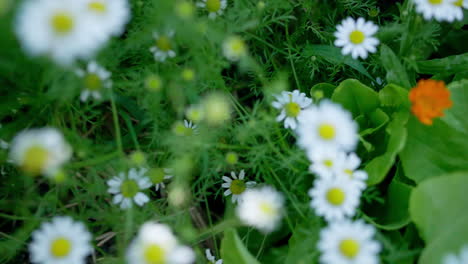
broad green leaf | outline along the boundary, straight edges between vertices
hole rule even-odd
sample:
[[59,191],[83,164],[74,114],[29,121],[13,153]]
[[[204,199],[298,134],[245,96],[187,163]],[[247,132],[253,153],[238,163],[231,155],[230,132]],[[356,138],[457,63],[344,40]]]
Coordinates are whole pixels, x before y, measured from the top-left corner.
[[379,108],[376,109],[376,110],[372,112],[367,115],[366,119],[371,125],[371,127],[365,129],[360,132],[360,136],[362,137],[373,133],[380,129],[388,123],[389,119],[388,115],[383,111]]
[[466,192],[468,189],[468,172],[457,172],[459,173],[446,174],[439,177],[429,179],[424,181],[415,188],[412,193],[410,199],[410,215],[412,220],[417,226],[421,236],[426,242],[427,246],[418,262],[422,264],[437,264],[441,263],[442,257],[449,252],[453,252],[458,251],[463,244],[467,243],[468,231],[468,212],[466,209]]
[[343,64],[347,65],[352,68],[374,81],[374,79],[359,61],[351,58],[350,56],[345,56],[341,54],[341,50],[337,47],[325,45],[307,45],[304,50],[303,55],[311,57],[312,56],[319,56],[330,62],[334,64]]
[[386,85],[383,89],[379,91],[379,97],[381,105],[385,107],[389,107],[396,108],[401,107],[407,109],[411,108],[410,107],[410,103],[408,97],[408,91],[405,89],[397,85],[393,84],[388,84],[390,85]]
[[318,83],[311,88],[310,94],[312,98],[317,98],[317,96],[315,96],[319,93],[322,93],[324,98],[331,98],[331,97],[336,86],[326,83]]
[[353,79],[349,79],[340,83],[340,84],[335,90],[332,96],[333,101],[341,104],[341,105],[352,113],[354,117],[364,114],[370,113],[377,109],[380,103],[377,92],[357,80]]
[[407,126],[408,130],[408,138],[407,143],[400,156],[406,176],[416,182],[420,182],[427,178],[438,176],[442,174],[464,170],[468,170],[468,109],[467,100],[468,80],[452,83],[448,87],[451,92],[451,98],[454,104],[453,107],[445,111],[445,117],[440,119],[435,119],[433,125],[429,126],[420,123],[418,119],[413,116],[409,119]]
[[403,87],[409,89],[412,85],[409,78],[405,68],[403,66],[398,58],[392,50],[386,45],[382,44],[380,50],[380,58],[383,66],[387,72],[386,75],[387,82],[390,84],[395,84]]
[[393,120],[389,123],[386,129],[386,134],[387,132],[389,138],[386,152],[382,155],[378,156],[369,162],[365,167],[365,169],[369,176],[368,183],[370,185],[374,185],[379,183],[383,181],[392,167],[398,154],[404,147],[406,142],[407,136],[407,130],[405,125],[408,119],[408,112],[399,112],[394,115]]
[[416,71],[423,74],[437,74],[442,72],[447,73],[452,73],[452,74],[466,71],[468,63],[468,53],[458,55],[450,56],[445,58],[422,61],[417,62],[416,65],[417,66]]
[[317,258],[319,254],[316,248],[319,237],[320,226],[320,222],[318,218],[313,218],[299,224],[295,227],[292,235],[288,242],[289,250],[286,260],[285,264],[302,264],[317,263]]
[[253,257],[249,252],[239,237],[235,229],[229,229],[224,232],[224,237],[221,243],[221,256],[223,260],[223,263],[228,264],[260,264],[260,262]]

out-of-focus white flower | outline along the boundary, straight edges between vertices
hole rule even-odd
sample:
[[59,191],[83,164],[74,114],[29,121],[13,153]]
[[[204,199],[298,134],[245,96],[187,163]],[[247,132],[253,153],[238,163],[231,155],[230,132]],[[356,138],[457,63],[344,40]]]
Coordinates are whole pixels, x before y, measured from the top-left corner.
[[252,181],[245,182],[244,177],[245,179],[245,174],[244,170],[241,170],[238,177],[237,177],[235,172],[231,171],[231,177],[225,176],[221,178],[225,181],[222,185],[222,187],[228,189],[224,192],[224,196],[228,196],[232,194],[232,203],[236,203],[241,197],[242,193],[244,193],[247,189],[251,188],[256,185],[256,182]]
[[222,15],[227,6],[227,0],[201,0],[203,1],[197,3],[198,8],[199,7],[204,8],[209,12],[209,18],[212,19],[216,18],[216,16],[218,16]]
[[120,204],[121,209],[127,209],[131,207],[134,201],[138,206],[142,206],[149,201],[149,197],[141,191],[150,187],[152,184],[150,180],[146,175],[147,170],[143,168],[139,170],[133,168],[128,171],[128,175],[122,172],[108,181],[107,182],[109,187],[108,192],[114,194],[113,203],[116,204]]
[[153,168],[149,170],[148,174],[151,181],[154,185],[155,186],[155,190],[157,191],[166,187],[164,181],[165,180],[171,179],[173,177],[172,172],[172,170],[168,168]]
[[358,185],[361,189],[365,189],[366,185],[365,181],[367,180],[368,176],[366,172],[362,170],[358,170],[361,162],[360,158],[354,153],[347,154],[343,153],[342,154],[341,162],[339,166],[335,167],[335,172],[337,176],[347,177],[354,181],[354,183]]
[[111,73],[102,67],[98,65],[95,61],[91,61],[87,66],[86,70],[79,69],[75,70],[77,75],[82,78],[83,82],[83,90],[81,93],[80,98],[83,102],[87,100],[90,95],[95,99],[98,100],[102,98],[102,94],[103,88],[108,88],[108,89],[112,87],[112,82],[110,79]]
[[211,249],[206,249],[205,252],[206,257],[209,262],[213,264],[223,264],[223,260],[222,259],[216,260],[215,256],[213,256],[210,250]]
[[83,0],[83,6],[88,14],[88,18],[89,22],[93,24],[96,30],[99,30],[101,35],[105,38],[112,36],[117,36],[123,33],[125,25],[126,25],[130,17],[130,8],[127,0]]
[[373,22],[368,21],[366,22],[362,17],[355,20],[351,17],[347,17],[341,24],[337,26],[337,30],[334,35],[337,38],[334,43],[337,47],[342,47],[342,54],[345,55],[351,54],[354,59],[360,58],[366,59],[369,53],[376,53],[376,47],[379,43],[379,40],[372,36],[377,32],[378,28]]
[[459,3],[459,1],[455,0],[414,0],[416,7],[417,12],[423,15],[424,19],[429,20],[434,18],[438,21],[445,21],[452,22],[455,20],[463,20],[463,12],[462,7],[463,3]]
[[157,32],[154,32],[153,35],[155,42],[154,46],[151,47],[150,50],[153,54],[156,61],[163,62],[168,58],[172,58],[176,56],[176,52],[174,50],[173,41],[172,39],[174,35],[174,31],[170,31],[166,34],[161,34]]
[[453,254],[447,254],[443,259],[443,264],[463,264],[468,263],[468,245],[465,245],[461,250],[461,251],[459,255]]
[[223,50],[224,56],[228,59],[232,61],[237,61],[239,60],[247,54],[247,47],[243,39],[238,36],[230,36],[224,41],[223,46]]
[[295,90],[292,92],[283,91],[280,95],[275,96],[277,100],[272,103],[273,107],[281,111],[280,115],[277,117],[277,121],[280,122],[284,120],[284,127],[287,128],[296,129],[297,125],[297,118],[301,112],[303,110],[310,106],[313,100],[309,98],[304,93],[300,93],[299,90]]
[[343,158],[346,154],[334,148],[322,148],[318,149],[315,149],[312,151],[307,152],[307,156],[312,163],[310,167],[309,166],[309,171],[318,175],[319,177],[326,178],[334,177],[337,169],[342,167]]

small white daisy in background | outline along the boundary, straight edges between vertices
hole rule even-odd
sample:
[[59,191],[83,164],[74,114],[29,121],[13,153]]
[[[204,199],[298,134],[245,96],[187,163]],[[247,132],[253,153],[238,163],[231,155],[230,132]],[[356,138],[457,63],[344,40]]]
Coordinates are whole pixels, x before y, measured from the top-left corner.
[[455,20],[457,20],[462,21],[464,16],[464,10],[462,9],[467,9],[468,7],[468,1],[466,0],[452,0],[452,4],[450,8],[449,9],[446,19],[446,21],[451,22]]
[[342,47],[342,54],[345,55],[351,54],[354,59],[360,58],[366,59],[369,53],[376,53],[376,47],[379,43],[378,39],[373,36],[378,31],[378,27],[374,23],[370,21],[366,21],[361,17],[356,20],[348,16],[341,24],[337,26],[337,30],[334,34],[337,39],[335,40],[334,44],[339,47]]
[[30,261],[37,264],[62,264],[66,263],[81,264],[85,264],[87,256],[92,253],[91,241],[92,237],[83,224],[75,221],[69,217],[55,217],[49,222],[43,223],[40,228],[32,233],[32,240],[29,245]]
[[112,87],[112,82],[110,78],[111,73],[106,70],[102,67],[98,65],[95,61],[91,61],[87,66],[86,70],[78,69],[75,71],[78,76],[82,78],[83,82],[83,89],[80,96],[81,101],[85,102],[88,98],[90,96],[97,100],[102,99],[102,92],[104,88],[108,89]]
[[461,250],[461,251],[459,255],[453,254],[447,254],[443,259],[443,260],[442,264],[464,264],[468,263],[468,245],[465,245]]
[[190,105],[186,110],[185,114],[188,119],[189,120],[195,122],[195,123],[198,122],[202,121],[204,117],[204,113],[203,108],[201,105]]
[[247,54],[247,48],[246,44],[244,40],[238,36],[231,36],[227,38],[226,38],[224,42],[223,43],[223,53],[225,57],[229,60],[234,62],[239,60]]
[[283,215],[284,199],[283,195],[268,185],[263,187],[250,189],[244,192],[236,209],[236,213],[240,220],[245,224],[256,228],[265,233],[268,233],[274,231],[280,223]]
[[366,189],[366,185],[365,181],[367,180],[368,176],[366,172],[362,170],[358,170],[361,162],[360,158],[354,153],[349,153],[347,156],[344,152],[343,154],[342,162],[335,170],[336,175],[350,178],[362,189]]
[[334,177],[336,169],[342,167],[341,165],[343,162],[343,157],[345,153],[334,148],[319,148],[307,152],[307,156],[312,163],[309,168],[310,172],[314,173],[320,177],[327,178]]
[[232,203],[234,203],[238,202],[241,196],[246,190],[255,186],[257,182],[251,181],[246,182],[244,179],[245,178],[245,174],[244,170],[241,170],[238,177],[237,177],[235,172],[231,171],[231,177],[225,176],[221,178],[225,181],[222,185],[222,187],[228,189],[224,192],[224,196],[228,196],[232,194]]
[[373,226],[365,224],[362,220],[352,222],[351,220],[331,222],[329,226],[321,230],[320,237],[317,247],[321,253],[320,260],[321,263],[346,264],[378,264],[380,263],[378,255],[381,249],[380,244],[374,240],[375,230]]
[[117,36],[123,33],[125,26],[129,20],[130,16],[130,8],[127,0],[84,0],[83,5],[88,15],[87,19],[94,25],[95,25],[95,29],[100,31],[102,37],[106,38],[112,36]]
[[94,54],[97,49],[103,44],[103,39],[99,34],[94,25],[88,20],[82,6],[84,1],[66,0],[28,0],[23,2],[18,11],[15,30],[23,48],[28,53],[33,56],[44,55],[49,56],[59,64],[70,64],[79,58],[87,58]]
[[198,126],[195,124],[191,122],[193,121],[184,120],[184,125],[186,129],[186,135],[191,135],[198,134]]
[[299,90],[294,90],[293,92],[283,91],[280,95],[276,95],[276,100],[272,104],[273,107],[281,111],[280,115],[275,119],[279,122],[284,121],[284,127],[287,128],[296,129],[297,125],[297,118],[301,112],[303,110],[309,107],[312,103],[312,99],[308,98],[304,93],[300,93]]
[[296,131],[298,135],[298,144],[308,152],[317,149],[333,148],[345,151],[353,151],[357,145],[358,139],[358,127],[352,118],[350,113],[339,105],[324,99],[317,107],[311,107],[302,111],[298,118],[299,123]]
[[113,203],[116,204],[120,204],[120,209],[127,209],[131,207],[134,201],[137,205],[142,206],[149,201],[149,197],[141,191],[148,188],[152,186],[150,179],[146,175],[147,170],[143,168],[138,171],[134,168],[132,168],[128,171],[127,175],[122,172],[108,181],[107,182],[109,187],[108,192],[114,194]]
[[195,260],[195,255],[192,249],[186,246],[180,245],[172,232],[168,226],[154,222],[148,222],[143,224],[139,231],[136,238],[131,242],[126,255],[127,263],[138,264],[192,264]]
[[434,18],[438,21],[445,21],[452,22],[456,19],[462,20],[463,16],[463,11],[461,7],[464,3],[458,4],[458,0],[414,0],[416,7],[416,11],[423,15],[424,19],[429,20]]
[[172,58],[176,56],[176,54],[174,50],[173,41],[174,31],[170,31],[166,34],[162,34],[155,32],[154,31],[153,36],[155,40],[155,44],[150,49],[150,50],[153,54],[156,61],[163,62],[168,58]]
[[222,15],[227,6],[227,0],[201,0],[203,1],[197,3],[198,8],[199,7],[204,8],[209,12],[209,18],[212,19],[216,18],[216,16],[218,16]]
[[310,206],[315,210],[316,215],[324,217],[328,221],[341,220],[345,218],[354,216],[359,205],[361,193],[361,188],[348,178],[342,177],[335,177],[331,178],[320,178],[314,181],[314,187],[310,189],[308,193],[311,198]]
[[12,142],[10,150],[10,159],[24,171],[32,175],[36,175],[40,174],[51,175],[70,159],[72,154],[72,150],[69,144],[65,140],[61,132],[54,128],[39,128],[37,129],[33,129],[25,130],[16,135]]
[[173,177],[172,172],[172,170],[168,168],[151,168],[148,173],[148,175],[152,183],[155,187],[156,192],[157,191],[166,187],[164,181],[164,180],[168,180],[172,178]]
[[215,256],[213,256],[210,250],[211,249],[206,249],[205,252],[206,257],[209,262],[213,264],[223,264],[223,260],[222,259],[216,260]]

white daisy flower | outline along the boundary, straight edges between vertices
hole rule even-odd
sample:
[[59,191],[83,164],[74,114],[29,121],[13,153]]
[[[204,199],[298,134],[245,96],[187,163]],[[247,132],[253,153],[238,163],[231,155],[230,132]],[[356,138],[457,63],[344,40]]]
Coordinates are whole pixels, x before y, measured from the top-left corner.
[[126,258],[128,263],[137,264],[189,264],[195,262],[195,255],[191,248],[179,244],[176,238],[168,226],[154,222],[148,222],[143,224],[136,238],[131,243],[127,251]]
[[206,257],[209,262],[213,264],[223,264],[223,260],[222,259],[216,260],[215,256],[213,256],[210,250],[211,249],[206,249],[205,251]]
[[94,25],[96,30],[99,30],[102,36],[107,38],[107,36],[117,36],[123,33],[125,26],[129,20],[130,16],[130,9],[129,4],[127,0],[84,0],[83,4],[88,15],[87,19]]
[[353,151],[355,148],[358,141],[358,129],[357,125],[353,120],[351,114],[339,105],[324,99],[317,107],[313,107],[303,110],[298,117],[299,124],[296,130],[298,137],[298,145],[308,151],[314,151],[314,148],[318,149],[333,148],[345,151]]
[[138,171],[134,168],[131,168],[126,175],[122,172],[108,181],[107,182],[109,187],[108,192],[115,195],[112,202],[115,204],[120,204],[121,209],[127,209],[131,207],[134,201],[138,206],[142,206],[149,201],[149,197],[141,191],[148,188],[152,186],[150,179],[146,175],[147,170],[143,168]]
[[334,177],[330,178],[320,178],[315,181],[314,187],[310,189],[308,193],[311,198],[310,206],[315,210],[316,215],[323,216],[328,221],[341,220],[345,218],[354,216],[360,201],[361,191],[360,187],[348,178],[342,177]]
[[370,21],[366,21],[361,17],[356,20],[348,16],[341,24],[337,26],[337,30],[334,34],[337,39],[335,40],[334,44],[339,47],[342,47],[342,54],[345,55],[351,54],[354,59],[360,58],[366,59],[369,53],[376,53],[376,47],[379,43],[379,40],[372,36],[378,31],[378,27],[374,23]]
[[172,58],[176,56],[173,45],[173,40],[172,39],[174,35],[174,31],[170,31],[166,34],[160,34],[156,32],[152,33],[155,40],[155,45],[150,48],[150,50],[153,54],[156,61],[163,62],[168,58]]
[[461,20],[463,17],[463,11],[461,7],[463,3],[459,5],[457,0],[414,0],[416,7],[416,12],[423,14],[424,19],[429,20],[434,18],[438,21],[447,21],[451,22],[456,19]]
[[206,8],[206,9],[209,13],[209,18],[212,19],[216,18],[216,16],[218,16],[222,15],[227,6],[227,0],[201,0],[203,1],[197,3],[197,6],[202,8]]
[[87,256],[92,253],[91,241],[92,237],[84,225],[80,222],[73,221],[73,219],[69,217],[54,217],[51,222],[43,223],[40,228],[32,233],[32,240],[29,246],[30,260],[32,263],[43,264],[62,264],[66,263],[81,264],[85,264]]
[[453,0],[448,12],[447,13],[446,21],[451,22],[455,20],[459,20],[459,21],[463,20],[464,14],[463,8],[467,9],[468,7],[468,1],[466,0]]
[[276,97],[276,101],[272,103],[272,106],[277,109],[281,110],[280,115],[275,119],[279,122],[284,121],[284,127],[287,128],[296,129],[297,125],[297,118],[301,112],[303,110],[310,106],[313,100],[309,98],[304,93],[300,93],[299,90],[294,90],[293,92],[283,91],[280,95],[274,96]]
[[460,255],[452,254],[447,254],[443,259],[443,264],[464,264],[468,263],[468,245],[465,245],[461,250]]
[[226,38],[224,42],[223,43],[223,53],[225,57],[229,60],[234,61],[232,62],[238,61],[247,54],[247,47],[243,39],[238,36],[231,36],[227,38]]
[[54,128],[40,128],[34,129],[25,130],[16,135],[12,142],[10,150],[10,158],[14,164],[18,165],[21,169],[27,173],[34,175],[42,174],[51,175],[61,167],[66,162],[71,158],[72,150],[69,144],[65,140],[60,132]]
[[167,168],[152,168],[148,173],[148,175],[152,183],[153,184],[154,184],[156,192],[160,190],[158,189],[164,189],[166,186],[163,180],[167,180],[173,178],[172,171],[171,169]]
[[327,178],[334,177],[336,169],[342,167],[343,157],[347,154],[334,148],[317,148],[307,152],[307,156],[312,163],[309,168],[310,172],[314,173],[320,177]]
[[241,197],[241,193],[242,195],[246,190],[255,186],[257,182],[251,181],[245,182],[244,177],[245,179],[245,174],[244,170],[241,170],[238,177],[237,177],[235,172],[231,171],[231,178],[227,176],[223,176],[222,178],[224,182],[221,187],[228,189],[224,192],[224,196],[228,196],[232,194],[232,203],[234,203],[238,202]]
[[265,186],[260,188],[249,189],[243,193],[238,205],[236,209],[236,213],[240,220],[247,225],[254,227],[265,233],[268,233],[274,230],[280,223],[283,213],[284,200],[283,195],[269,186]]
[[198,126],[191,121],[187,120],[184,119],[184,126],[186,131],[185,134],[190,136],[191,135],[198,134]]
[[83,79],[83,90],[80,96],[81,101],[85,102],[88,98],[90,96],[99,101],[102,97],[101,93],[104,87],[108,89],[112,87],[112,82],[110,78],[111,73],[106,70],[102,67],[98,65],[95,61],[91,61],[87,66],[86,70],[78,69],[76,70],[76,74]]
[[367,180],[368,176],[366,172],[362,170],[358,170],[361,162],[360,158],[354,153],[351,153],[347,155],[344,153],[342,153],[343,156],[341,165],[335,168],[335,172],[337,176],[347,177],[354,181],[354,183],[358,185],[361,189],[365,189],[367,185],[365,181]]
[[380,243],[372,239],[375,233],[374,227],[366,224],[361,220],[353,222],[349,220],[331,222],[329,226],[321,230],[320,237],[317,247],[321,253],[320,262],[326,264],[332,263],[335,264],[376,264],[380,263],[378,255],[381,249]]
[[1,139],[0,140],[0,148],[3,149],[8,149],[9,147],[9,143]]
[[16,33],[22,45],[26,52],[34,56],[41,55],[47,55],[60,64],[70,64],[78,58],[87,58],[93,54],[103,43],[102,38],[94,28],[95,27],[82,11],[82,1],[68,0],[26,0],[21,6],[16,21]]

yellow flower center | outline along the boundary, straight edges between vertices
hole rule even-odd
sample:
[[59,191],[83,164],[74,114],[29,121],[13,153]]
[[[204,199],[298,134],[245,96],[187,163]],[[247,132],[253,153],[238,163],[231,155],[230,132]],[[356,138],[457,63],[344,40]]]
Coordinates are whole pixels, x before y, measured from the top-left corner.
[[428,0],[430,4],[434,5],[438,5],[442,3],[444,1],[442,0]]
[[135,180],[129,179],[127,180],[125,180],[121,185],[120,190],[121,188],[121,193],[124,197],[128,198],[132,198],[138,193],[139,189],[138,185]]
[[323,163],[326,167],[331,168],[333,165],[333,161],[331,160],[327,160],[329,159],[325,160],[324,159]]
[[245,44],[243,40],[237,37],[236,37],[232,39],[231,40],[229,44],[231,51],[236,55],[241,55],[245,53],[245,48],[246,50]]
[[346,239],[342,240],[339,246],[340,250],[342,254],[343,255],[348,258],[351,259],[355,258],[358,255],[360,247],[359,243],[356,240],[352,239]]
[[207,0],[206,3],[206,7],[209,12],[216,12],[220,10],[221,6],[221,1],[219,0]]
[[164,249],[159,246],[155,244],[151,244],[146,247],[144,251],[144,255],[145,263],[148,264],[164,264],[166,261],[165,253]]
[[319,131],[318,131],[321,138],[325,140],[331,140],[335,138],[336,130],[335,132],[335,127],[329,124],[323,124],[319,126]]
[[244,192],[246,188],[246,183],[245,185],[244,181],[236,179],[231,182],[230,189],[232,193],[238,195]]
[[38,145],[34,145],[34,146],[29,147],[25,153],[24,158],[22,164],[22,169],[26,172],[35,175],[40,174],[43,170],[44,169],[49,158],[49,154],[48,150],[43,147]]
[[171,50],[171,42],[169,38],[170,37],[164,36],[160,36],[156,41],[156,46],[162,51],[166,52]]
[[360,44],[364,41],[365,37],[364,33],[363,32],[358,30],[355,30],[351,32],[349,36],[350,40],[353,44]]
[[97,91],[101,89],[102,87],[102,81],[98,75],[94,73],[88,73],[84,78],[84,84],[86,88],[87,89],[93,91]]
[[455,6],[462,7],[463,5],[463,1],[465,0],[459,0],[453,3]]
[[74,26],[74,21],[72,16],[67,12],[56,12],[52,17],[50,21],[52,27],[55,33],[59,35],[65,35],[69,33],[73,30]]
[[300,105],[294,102],[289,102],[291,103],[287,103],[284,108],[288,117],[297,117],[299,114],[301,110]]
[[345,198],[345,194],[341,189],[337,188],[333,188],[329,189],[326,195],[327,200],[333,205],[337,206],[342,204],[344,202]]
[[70,253],[72,245],[70,241],[68,239],[62,238],[56,238],[51,244],[50,249],[50,253],[56,258],[61,258],[66,257]]
[[349,169],[344,169],[344,173],[350,176],[350,178],[353,174],[353,171]]
[[259,207],[261,212],[269,216],[273,216],[276,215],[277,210],[274,207],[273,208],[271,204],[266,202],[262,202]]
[[162,182],[163,182],[165,174],[164,169],[162,168],[152,168],[149,172],[149,177],[153,184],[158,184]]
[[107,11],[107,7],[103,2],[97,1],[93,1],[88,4],[88,6],[89,10],[94,11],[94,12],[102,14],[106,12]]

